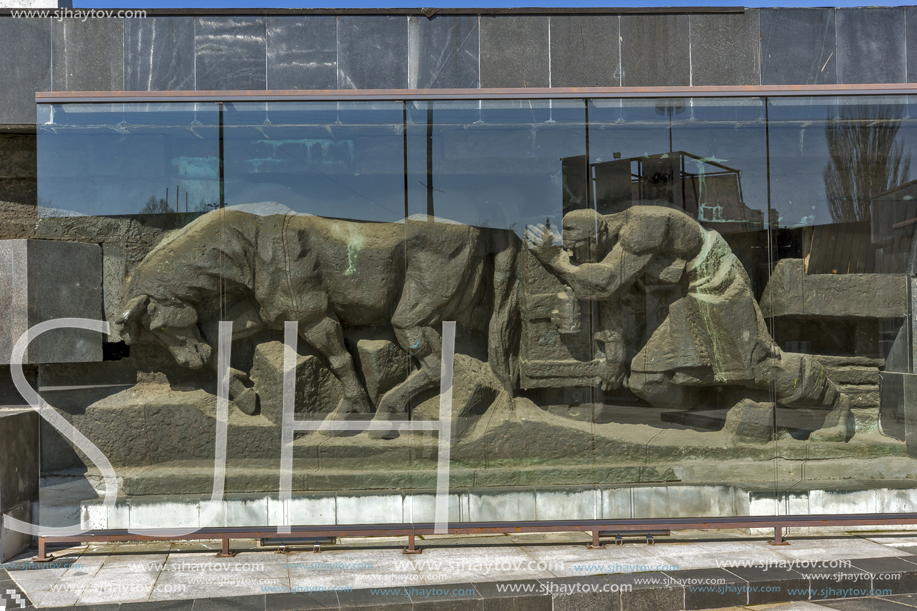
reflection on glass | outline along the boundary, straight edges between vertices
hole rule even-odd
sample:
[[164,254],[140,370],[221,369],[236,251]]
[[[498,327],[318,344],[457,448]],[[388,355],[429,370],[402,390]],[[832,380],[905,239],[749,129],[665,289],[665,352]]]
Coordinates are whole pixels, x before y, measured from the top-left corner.
[[38,195],[39,214],[46,217],[91,215],[96,216],[205,212],[217,206],[219,201],[219,113],[217,104],[138,104],[73,104],[53,105],[39,117],[38,171],[41,176]]
[[825,134],[830,160],[825,170],[825,188],[831,217],[836,223],[864,221],[869,219],[871,200],[878,195],[898,186],[907,180],[910,163],[910,154],[904,154],[904,143],[898,138],[904,111],[903,104],[841,104],[837,119],[828,118],[825,123]]
[[[912,283],[917,257],[917,182],[911,174],[914,114],[907,100],[895,98],[741,99],[560,100],[61,105],[40,108],[38,238],[100,244],[102,286],[89,289],[112,327],[99,362],[39,365],[39,380],[51,402],[107,452],[127,482],[131,507],[181,492],[206,498],[213,482],[218,323],[232,322],[225,516],[226,524],[432,522],[437,488],[447,482],[450,521],[675,517],[835,511],[859,507],[848,493],[890,486],[911,494],[904,474],[917,454],[914,421]],[[96,469],[51,430],[43,431],[42,470],[87,493]],[[452,402],[442,394],[443,324],[455,322]],[[291,499],[278,509],[281,443],[292,443]],[[439,461],[444,430],[449,436],[448,474]],[[54,394],[80,379],[90,386],[70,394]],[[312,423],[292,430],[285,397],[296,421]]]
[[[776,264],[762,300],[779,346],[786,351],[810,354],[824,369],[824,375],[834,383],[850,411],[847,424],[847,445],[836,451],[837,465],[825,464],[825,478],[842,470],[848,479],[869,480],[874,478],[866,465],[881,454],[906,455],[907,406],[913,368],[912,327],[908,320],[913,251],[908,198],[914,127],[906,98],[857,98],[769,100],[772,201],[780,228],[772,235]],[[780,483],[792,488],[779,507],[781,512],[829,513],[834,511],[810,476],[786,463]],[[811,431],[822,425],[824,413],[817,410],[786,415],[777,422],[785,426],[780,452],[790,452],[795,439],[812,439]],[[895,507],[880,500],[872,511],[895,511]],[[852,447],[861,448],[862,463],[853,462]],[[808,499],[807,508],[791,499]],[[821,452],[831,446],[815,446]]]
[[401,102],[379,103],[342,102],[338,103],[236,103],[224,105],[224,137],[227,205],[259,215],[297,213],[366,221],[395,221],[404,217],[404,158],[403,106]]

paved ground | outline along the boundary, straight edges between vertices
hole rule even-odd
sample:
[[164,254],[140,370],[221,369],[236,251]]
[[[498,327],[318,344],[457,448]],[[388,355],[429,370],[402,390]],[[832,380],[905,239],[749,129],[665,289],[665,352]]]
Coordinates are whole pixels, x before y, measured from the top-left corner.
[[917,608],[917,595],[911,594],[883,597],[874,597],[858,599],[823,601],[812,603],[806,602],[780,603],[771,605],[749,606],[722,608],[709,611],[746,611],[750,610],[773,611],[824,611],[831,609],[838,611],[906,611]]
[[[466,585],[474,600],[501,595],[494,589],[508,582],[538,584],[538,588],[586,588],[588,584],[635,584],[637,589],[661,588],[647,609],[704,608],[705,601],[766,602],[769,595],[757,594],[761,584],[779,580],[785,602],[788,587],[811,586],[816,595],[803,598],[829,598],[832,591],[849,600],[742,607],[803,611],[830,608],[846,611],[917,608],[917,595],[895,596],[902,592],[917,592],[917,534],[866,533],[844,536],[791,538],[789,546],[773,547],[766,540],[722,532],[682,532],[649,545],[638,540],[600,550],[586,550],[586,535],[571,534],[463,537],[431,537],[417,544],[428,546],[421,555],[401,555],[402,539],[347,539],[316,554],[309,548],[293,548],[282,555],[258,546],[256,541],[233,541],[236,558],[220,559],[213,556],[218,543],[153,543],[90,545],[54,551],[60,563],[37,567],[26,563],[34,553],[5,564],[10,581],[0,572],[0,596],[6,594],[6,609],[23,608],[8,590],[38,608],[75,606],[115,610],[118,604],[157,601],[186,601],[178,605],[143,605],[136,608],[181,609],[206,609],[206,601],[221,602],[213,608],[346,608],[362,590],[407,587],[404,609],[417,609],[431,591],[457,590]],[[881,597],[861,598],[882,589],[885,572],[900,576]],[[300,593],[295,606],[270,605],[284,593]],[[559,610],[574,597],[547,597],[550,609]],[[304,592],[314,593],[315,606],[304,606]],[[378,605],[388,593],[376,590],[372,599]],[[586,611],[591,608],[583,602],[568,608]],[[519,609],[539,609],[529,601]],[[484,604],[485,609],[516,608]]]

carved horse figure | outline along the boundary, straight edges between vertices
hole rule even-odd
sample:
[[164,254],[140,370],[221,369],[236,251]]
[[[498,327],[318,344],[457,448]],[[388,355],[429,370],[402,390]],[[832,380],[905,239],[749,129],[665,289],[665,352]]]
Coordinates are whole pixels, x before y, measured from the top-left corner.
[[[339,418],[351,412],[370,412],[370,403],[344,343],[342,324],[355,327],[390,324],[399,344],[420,366],[381,398],[374,419],[386,420],[406,411],[410,397],[439,383],[441,353],[440,323],[454,319],[482,302],[489,282],[494,286],[488,345],[490,366],[509,389],[514,385],[514,366],[504,341],[512,335],[510,319],[515,315],[514,269],[519,240],[510,232],[450,223],[409,220],[397,223],[354,222],[299,215],[256,216],[242,211],[222,209],[210,212],[168,236],[136,267],[128,281],[126,305],[116,322],[128,344],[136,341],[140,333],[149,331],[183,367],[200,368],[210,362],[214,337],[201,329],[209,312],[234,322],[234,339],[266,329],[282,329],[285,321],[298,321],[299,336],[321,353],[343,387],[343,397],[329,418]],[[244,412],[255,412],[255,395],[244,373],[233,370],[229,394]]]

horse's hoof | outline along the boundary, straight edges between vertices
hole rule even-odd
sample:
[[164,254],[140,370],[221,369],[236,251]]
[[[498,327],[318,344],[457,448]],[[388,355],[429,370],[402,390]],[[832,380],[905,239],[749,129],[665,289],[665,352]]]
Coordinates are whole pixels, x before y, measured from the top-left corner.
[[391,427],[386,429],[371,429],[367,431],[368,434],[371,439],[384,439],[388,440],[397,438],[399,436],[399,432]]
[[317,430],[320,435],[327,437],[338,437],[347,432],[344,430],[331,428],[330,424],[336,422],[340,422],[344,420],[333,413],[327,416]]
[[846,442],[847,438],[847,427],[845,422],[834,426],[817,430],[811,433],[809,437],[809,441],[814,442]]
[[393,439],[399,436],[398,430],[391,425],[387,420],[376,418],[370,424],[374,427],[367,430],[367,433],[371,439]]
[[319,434],[326,437],[339,437],[343,435],[346,431],[324,428],[320,427],[318,430]]

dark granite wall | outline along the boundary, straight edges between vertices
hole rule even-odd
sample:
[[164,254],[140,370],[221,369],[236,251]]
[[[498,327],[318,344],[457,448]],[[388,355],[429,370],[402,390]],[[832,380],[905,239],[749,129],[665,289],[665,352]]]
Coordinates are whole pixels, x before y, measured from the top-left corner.
[[57,90],[321,89],[728,85],[907,82],[917,79],[917,32],[908,37],[908,28],[917,27],[917,8],[749,9],[742,13],[587,15],[438,15],[434,16],[376,15],[157,16],[133,20],[29,20],[0,17],[0,50],[7,60],[0,65],[0,125],[34,125],[34,91]]
[[[36,413],[28,412],[17,415],[5,415],[0,428],[0,513],[5,512],[16,506],[34,499],[38,492],[38,438],[39,418]],[[12,409],[28,407],[14,387],[9,366],[0,366],[0,409]],[[27,381],[34,386],[37,384],[37,368],[26,366],[24,370]]]

